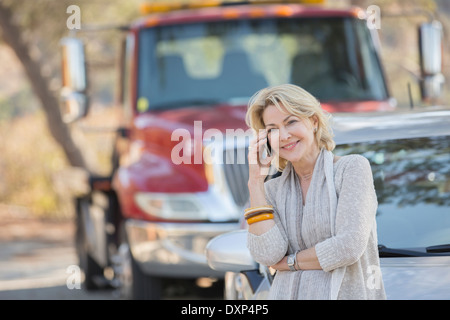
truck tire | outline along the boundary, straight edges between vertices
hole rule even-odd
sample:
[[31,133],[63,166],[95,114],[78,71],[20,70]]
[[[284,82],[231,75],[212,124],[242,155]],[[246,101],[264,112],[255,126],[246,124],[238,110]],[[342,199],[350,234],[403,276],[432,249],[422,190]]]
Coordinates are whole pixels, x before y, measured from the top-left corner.
[[133,257],[131,257],[132,271],[133,275],[132,279],[133,283],[133,300],[157,300],[161,299],[162,293],[162,279],[157,277],[151,276],[144,274],[136,262]]
[[103,270],[94,260],[89,254],[87,248],[87,241],[85,235],[84,224],[82,220],[82,215],[80,211],[80,203],[84,199],[77,199],[76,202],[77,215],[76,218],[76,237],[75,241],[76,247],[79,263],[80,268],[83,270],[85,278],[83,283],[83,287],[88,291],[93,290],[97,290],[101,288],[101,287],[96,280],[103,277]]

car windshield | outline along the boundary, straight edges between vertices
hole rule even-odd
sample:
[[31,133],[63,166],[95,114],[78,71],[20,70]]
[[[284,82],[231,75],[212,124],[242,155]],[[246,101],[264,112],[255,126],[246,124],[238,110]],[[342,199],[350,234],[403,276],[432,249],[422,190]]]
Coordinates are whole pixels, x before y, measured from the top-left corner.
[[386,247],[397,248],[424,248],[435,245],[450,244],[450,136],[439,137],[410,139],[386,141],[376,141],[372,143],[353,144],[340,146],[337,150],[339,154],[347,154],[354,153],[361,154],[370,160],[374,177],[374,182],[379,204],[377,214],[378,242]]
[[251,96],[258,90],[267,86],[285,83],[292,83],[302,86],[323,102],[335,101],[382,100],[388,97],[383,76],[371,37],[364,21],[351,18],[280,18],[274,19],[233,20],[150,27],[139,32],[139,59],[137,96],[138,111],[174,108],[189,105],[207,105],[213,103],[246,104]]

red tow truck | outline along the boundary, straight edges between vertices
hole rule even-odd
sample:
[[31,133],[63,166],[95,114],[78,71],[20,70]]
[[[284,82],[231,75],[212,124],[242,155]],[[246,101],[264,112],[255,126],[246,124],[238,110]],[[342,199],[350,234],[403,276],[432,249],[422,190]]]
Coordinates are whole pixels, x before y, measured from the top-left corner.
[[[238,228],[238,222],[248,198],[247,182],[248,174],[246,161],[238,161],[239,153],[245,157],[249,134],[244,121],[248,99],[259,89],[283,83],[293,83],[305,88],[320,100],[324,109],[330,112],[388,111],[395,109],[395,100],[390,96],[380,57],[376,30],[368,26],[365,10],[353,7],[336,9],[322,4],[305,4],[300,1],[274,1],[229,2],[205,1],[176,4],[144,5],[148,14],[127,26],[118,28],[123,35],[120,71],[120,87],[122,99],[123,125],[117,131],[116,147],[112,157],[113,170],[108,177],[90,176],[90,192],[76,198],[77,220],[77,246],[81,266],[85,274],[85,288],[94,289],[107,283],[119,287],[125,297],[141,299],[160,299],[164,279],[212,277],[220,278],[224,275],[208,268],[204,252],[207,242],[216,235]],[[84,49],[81,36],[63,39],[63,72],[62,111],[67,121],[75,121],[87,114],[88,104]],[[439,40],[439,26],[432,22],[421,25],[422,91],[425,98],[436,94],[441,66],[429,62],[437,55],[434,42]],[[218,143],[221,132],[226,139]],[[234,132],[231,139],[226,130]]]

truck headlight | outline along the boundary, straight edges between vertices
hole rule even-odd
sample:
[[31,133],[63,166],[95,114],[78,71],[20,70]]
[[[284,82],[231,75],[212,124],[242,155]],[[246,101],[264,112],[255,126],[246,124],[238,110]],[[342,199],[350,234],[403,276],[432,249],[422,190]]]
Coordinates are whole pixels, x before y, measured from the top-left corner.
[[148,193],[143,192],[135,194],[135,201],[139,208],[148,214],[162,219],[179,220],[208,220],[208,215],[205,209],[201,203],[196,197],[195,194],[174,194]]

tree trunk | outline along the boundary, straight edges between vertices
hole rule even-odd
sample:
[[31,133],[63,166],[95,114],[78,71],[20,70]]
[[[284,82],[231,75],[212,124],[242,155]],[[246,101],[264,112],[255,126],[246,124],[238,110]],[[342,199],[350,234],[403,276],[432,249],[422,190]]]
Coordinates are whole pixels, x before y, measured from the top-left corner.
[[53,95],[49,88],[48,79],[41,74],[40,63],[32,59],[29,53],[28,45],[22,40],[20,27],[15,24],[12,19],[12,11],[0,2],[0,29],[2,29],[3,39],[13,50],[22,64],[32,86],[34,92],[39,99],[46,116],[49,129],[52,136],[63,149],[67,158],[69,163],[73,166],[87,169],[84,159],[79,149],[74,142],[71,136],[69,129],[63,121],[60,112],[58,99]]

